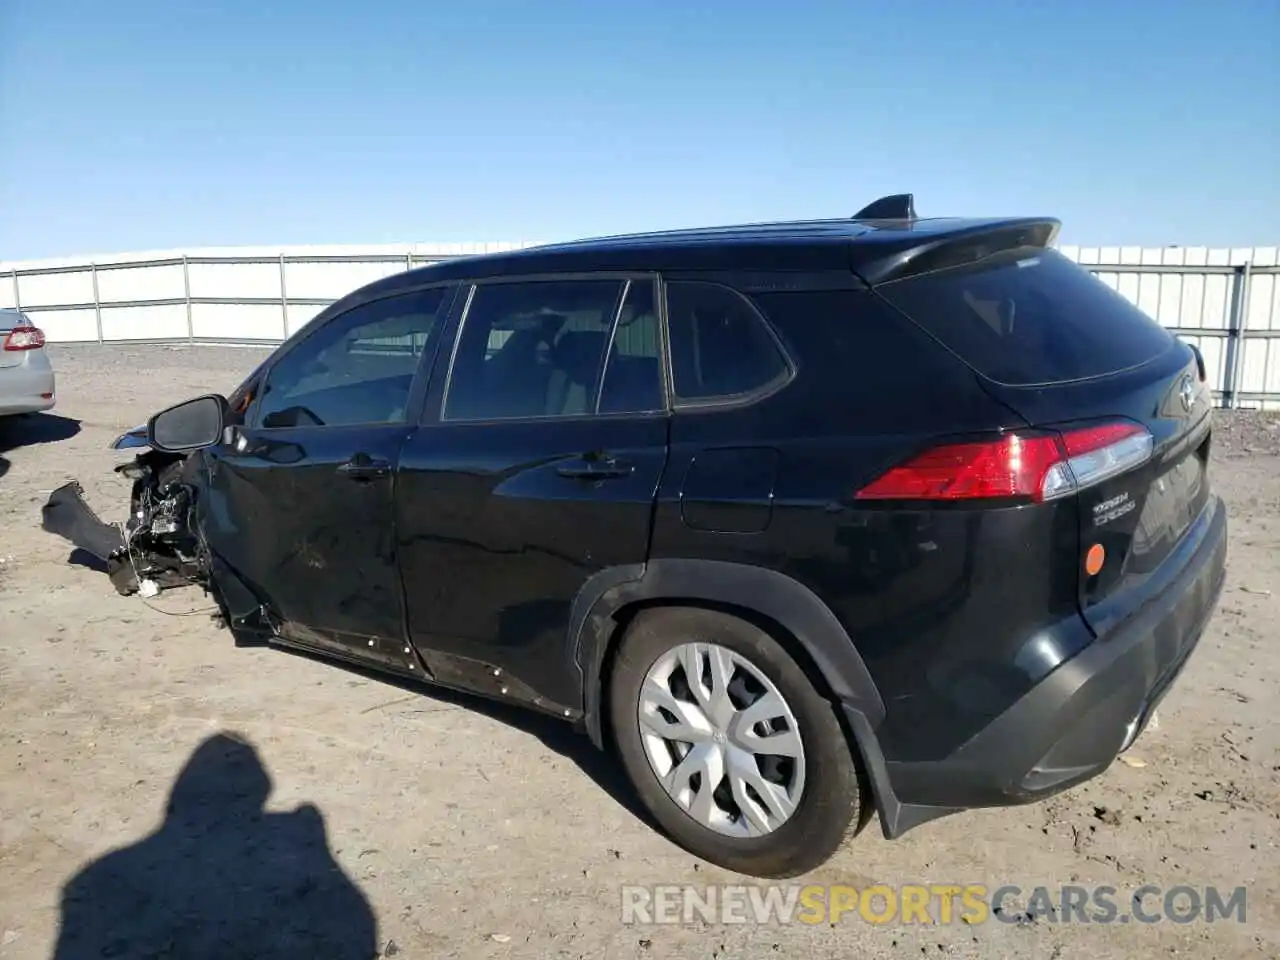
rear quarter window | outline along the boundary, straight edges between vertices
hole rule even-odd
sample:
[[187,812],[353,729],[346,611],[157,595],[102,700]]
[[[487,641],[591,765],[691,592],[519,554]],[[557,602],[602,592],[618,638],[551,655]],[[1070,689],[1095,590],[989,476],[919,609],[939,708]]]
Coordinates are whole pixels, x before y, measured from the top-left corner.
[[674,392],[679,401],[698,403],[748,397],[781,383],[790,375],[790,367],[766,321],[742,294],[718,283],[699,281],[672,281],[667,286],[668,324]]
[[999,383],[1016,386],[1057,383],[1094,378],[1139,366],[1163,354],[1175,343],[1172,335],[1128,300],[1055,250],[1027,248],[1000,254],[977,263],[881,284],[876,291],[980,374]]

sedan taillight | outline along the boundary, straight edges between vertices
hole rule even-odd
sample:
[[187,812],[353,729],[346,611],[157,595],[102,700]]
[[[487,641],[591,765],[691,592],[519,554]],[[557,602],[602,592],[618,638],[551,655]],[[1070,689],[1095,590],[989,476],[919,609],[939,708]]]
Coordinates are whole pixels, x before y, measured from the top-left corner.
[[39,328],[32,326],[13,327],[5,338],[3,349],[11,352],[37,349],[43,347],[46,342],[45,334]]

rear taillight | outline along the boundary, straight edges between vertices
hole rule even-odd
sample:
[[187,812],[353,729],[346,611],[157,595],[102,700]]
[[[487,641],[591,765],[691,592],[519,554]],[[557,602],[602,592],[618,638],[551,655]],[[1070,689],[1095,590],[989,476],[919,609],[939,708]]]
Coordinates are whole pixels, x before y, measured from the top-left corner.
[[1116,423],[1064,432],[1061,436],[1062,444],[1067,459],[1054,465],[1042,484],[1042,500],[1089,487],[1132,469],[1146,462],[1151,456],[1154,444],[1152,435],[1144,428],[1136,424]]
[[4,351],[20,351],[36,349],[44,346],[46,342],[45,334],[38,328],[33,326],[13,327],[5,339],[3,347]]
[[950,501],[999,498],[1029,499],[1038,502],[1065,496],[1139,466],[1150,458],[1154,444],[1151,434],[1137,423],[1111,423],[1052,434],[1029,434],[1009,433],[989,441],[942,445],[929,450],[886,472],[855,495],[858,500],[917,500]]

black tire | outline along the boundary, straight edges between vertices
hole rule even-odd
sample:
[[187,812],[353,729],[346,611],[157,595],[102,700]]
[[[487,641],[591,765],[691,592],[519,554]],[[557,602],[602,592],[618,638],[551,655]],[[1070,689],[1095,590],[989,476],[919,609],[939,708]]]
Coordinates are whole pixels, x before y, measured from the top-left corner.
[[[863,797],[856,763],[833,704],[821,694],[784,647],[763,630],[739,618],[717,611],[686,607],[664,607],[641,611],[629,626],[617,654],[609,679],[609,710],[613,740],[623,767],[646,809],[674,841],[693,854],[712,863],[743,874],[765,878],[789,878],[805,873],[827,861],[862,824]],[[667,651],[694,640],[718,644],[747,658],[772,681],[789,704],[798,725],[806,760],[805,783],[798,808],[778,829],[762,837],[738,838],[722,835],[696,821],[671,799],[650,765],[642,744],[638,710],[640,688],[649,669]]]

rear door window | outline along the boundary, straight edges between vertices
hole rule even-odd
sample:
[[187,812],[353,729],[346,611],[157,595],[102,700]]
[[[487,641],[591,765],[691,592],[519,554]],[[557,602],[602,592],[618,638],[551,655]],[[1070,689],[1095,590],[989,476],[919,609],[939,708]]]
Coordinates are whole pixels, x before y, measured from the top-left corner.
[[479,421],[592,415],[595,411],[602,369],[625,282],[616,278],[486,282],[475,286],[452,361],[442,418],[447,421]]
[[1011,386],[1059,383],[1102,376],[1139,366],[1164,353],[1174,343],[1172,335],[1128,300],[1081,267],[1054,250],[1027,248],[1000,254],[971,265],[942,270],[880,285],[875,290],[984,377]]
[[656,308],[655,284],[649,280],[634,280],[629,283],[611,340],[597,410],[602,414],[641,413],[663,410],[665,406],[661,364],[662,357]]

